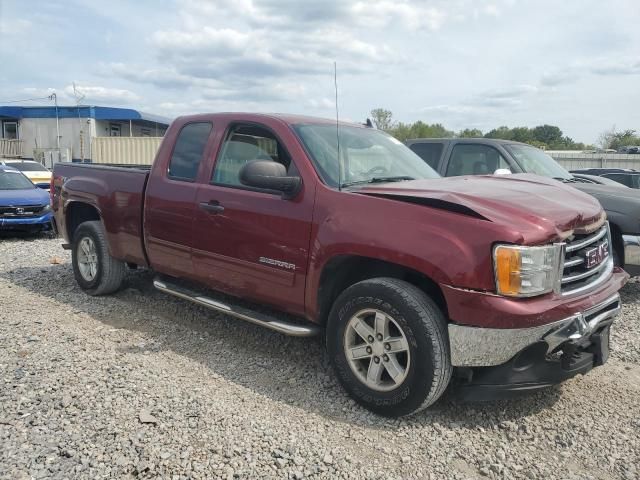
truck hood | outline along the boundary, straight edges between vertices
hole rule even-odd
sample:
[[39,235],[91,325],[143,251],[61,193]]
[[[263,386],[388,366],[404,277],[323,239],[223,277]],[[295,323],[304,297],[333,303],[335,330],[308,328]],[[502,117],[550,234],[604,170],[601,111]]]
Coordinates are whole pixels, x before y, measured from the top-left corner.
[[7,190],[0,190],[0,206],[14,206],[37,205],[45,205],[49,203],[49,193],[39,188],[29,188],[31,189]]
[[570,186],[594,196],[599,199],[603,197],[625,198],[631,200],[635,200],[640,202],[640,190],[631,188],[621,188],[616,186],[595,184],[575,183],[571,183]]
[[466,176],[408,181],[366,186],[357,190],[358,193],[397,200],[451,211],[480,218],[503,225],[521,234],[525,242],[547,241],[566,238],[571,231],[590,230],[593,225],[601,220],[604,214],[601,206],[592,196],[578,191],[557,181],[531,174],[515,174],[500,176]]

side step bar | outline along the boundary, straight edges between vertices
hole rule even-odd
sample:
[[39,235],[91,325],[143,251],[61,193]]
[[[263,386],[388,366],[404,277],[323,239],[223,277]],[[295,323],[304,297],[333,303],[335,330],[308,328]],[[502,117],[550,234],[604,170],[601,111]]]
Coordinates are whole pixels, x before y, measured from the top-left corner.
[[[320,331],[319,327],[310,323],[298,323],[291,321],[284,321],[273,316],[237,305],[230,305],[201,294],[180,285],[177,285],[163,279],[156,278],[153,282],[154,287],[163,292],[192,302],[216,311],[221,312],[290,336],[305,337],[317,335]],[[284,318],[288,315],[283,314]]]

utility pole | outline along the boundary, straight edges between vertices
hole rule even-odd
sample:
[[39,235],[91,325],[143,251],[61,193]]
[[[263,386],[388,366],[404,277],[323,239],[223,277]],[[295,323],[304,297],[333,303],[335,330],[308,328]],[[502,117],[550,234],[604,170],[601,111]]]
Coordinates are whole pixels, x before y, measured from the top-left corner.
[[53,100],[55,105],[56,119],[56,145],[58,152],[59,158],[60,156],[60,141],[59,118],[57,96],[55,92],[53,92],[48,98],[50,99],[48,100]]

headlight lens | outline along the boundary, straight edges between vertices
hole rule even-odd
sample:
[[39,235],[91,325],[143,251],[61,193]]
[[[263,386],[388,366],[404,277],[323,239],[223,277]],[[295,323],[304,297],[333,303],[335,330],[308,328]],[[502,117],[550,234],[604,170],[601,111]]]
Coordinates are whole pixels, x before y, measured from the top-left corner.
[[52,205],[48,204],[46,205],[42,208],[42,212],[45,213],[51,210],[51,206]]
[[559,264],[561,247],[557,245],[539,246],[532,247],[509,245],[496,245],[494,249],[494,265],[497,293],[502,295],[520,297],[526,297],[539,295],[550,292],[554,289],[559,273]]

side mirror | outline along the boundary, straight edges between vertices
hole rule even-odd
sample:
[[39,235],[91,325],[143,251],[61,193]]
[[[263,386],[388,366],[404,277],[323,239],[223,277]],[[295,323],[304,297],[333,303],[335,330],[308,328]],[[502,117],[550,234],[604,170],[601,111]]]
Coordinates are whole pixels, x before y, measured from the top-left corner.
[[283,164],[269,160],[254,160],[245,164],[241,169],[239,175],[240,182],[246,186],[263,189],[278,191],[282,193],[284,198],[289,199],[294,197],[298,192],[302,184],[299,177],[289,177]]
[[498,168],[500,169],[496,169],[493,174],[496,175],[507,175],[512,174],[511,170],[507,168]]

